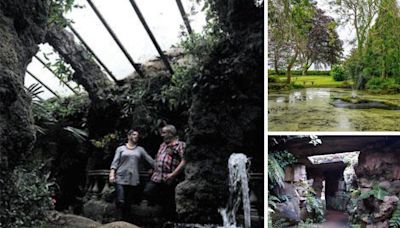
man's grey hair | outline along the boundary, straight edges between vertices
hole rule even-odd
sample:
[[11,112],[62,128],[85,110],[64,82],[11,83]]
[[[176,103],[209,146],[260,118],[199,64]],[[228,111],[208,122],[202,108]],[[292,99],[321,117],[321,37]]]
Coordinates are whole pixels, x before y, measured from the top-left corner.
[[169,132],[174,136],[178,135],[177,134],[177,131],[174,125],[167,125],[162,128]]

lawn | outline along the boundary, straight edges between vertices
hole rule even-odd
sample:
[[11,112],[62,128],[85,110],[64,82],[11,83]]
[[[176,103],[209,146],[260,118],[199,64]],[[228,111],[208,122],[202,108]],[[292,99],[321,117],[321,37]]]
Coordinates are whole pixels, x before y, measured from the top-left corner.
[[[321,75],[314,75],[312,76],[293,76],[291,81],[297,85],[303,86],[307,88],[312,87],[321,87],[328,88],[343,87],[350,86],[352,82],[348,81],[336,81],[331,77],[333,76]],[[285,83],[286,81],[286,77],[284,76],[279,76],[271,75],[268,77],[272,77],[276,78],[278,83]]]

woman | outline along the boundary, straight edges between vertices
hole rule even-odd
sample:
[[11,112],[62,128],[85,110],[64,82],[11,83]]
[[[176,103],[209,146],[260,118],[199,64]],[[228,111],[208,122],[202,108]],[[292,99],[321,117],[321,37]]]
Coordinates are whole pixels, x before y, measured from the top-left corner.
[[139,162],[143,157],[154,169],[154,161],[147,153],[143,148],[137,145],[139,138],[139,132],[136,130],[130,130],[127,136],[128,142],[124,145],[117,148],[114,158],[112,162],[110,171],[109,178],[110,183],[115,183],[116,191],[116,205],[121,211],[122,219],[125,221],[129,221],[130,209],[132,201],[137,202],[139,201],[140,192],[139,185]]

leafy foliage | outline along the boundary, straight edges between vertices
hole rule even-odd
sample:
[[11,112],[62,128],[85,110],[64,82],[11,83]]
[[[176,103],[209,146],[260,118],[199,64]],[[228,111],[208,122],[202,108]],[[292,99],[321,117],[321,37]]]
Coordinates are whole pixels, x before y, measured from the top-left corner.
[[293,164],[298,161],[297,160],[294,156],[294,155],[286,151],[280,151],[282,152],[278,152],[270,153],[268,159],[268,177],[270,182],[269,183],[269,189],[271,189],[275,187],[276,186],[283,187],[284,183],[284,176],[285,178],[284,168],[289,165]]
[[47,211],[53,208],[52,200],[51,198],[54,186],[54,182],[50,182],[49,175],[44,168],[44,165],[36,162],[29,165],[17,166],[11,174],[8,174],[9,178],[2,183],[6,186],[6,191],[1,193],[2,201],[6,203],[7,207],[0,209],[5,211],[1,213],[0,224],[1,227],[36,227],[40,225],[44,219]]
[[[54,61],[50,60],[49,56],[54,54],[54,52],[49,52],[51,53],[43,53],[43,55],[46,61],[46,66],[50,68],[59,79],[65,82],[70,81],[72,80],[73,76],[73,70],[71,66],[65,62],[63,58],[59,57],[57,57]],[[74,89],[79,90],[80,90],[79,86],[78,86]]]
[[180,109],[178,107],[184,107],[189,108],[191,103],[191,90],[193,86],[193,80],[194,76],[198,73],[197,69],[195,67],[181,66],[174,66],[175,72],[171,79],[171,84],[163,86],[161,93],[163,103],[167,104],[171,111]]
[[313,222],[319,223],[324,221],[324,209],[322,203],[322,202],[318,197],[317,199],[316,194],[314,190],[310,187],[307,189],[306,196],[306,209],[310,216],[310,220],[311,218]]
[[383,78],[390,76],[396,76],[400,74],[400,43],[398,39],[400,35],[400,28],[397,26],[400,22],[400,11],[396,0],[383,0],[380,2],[378,16],[374,25],[369,31],[368,38],[365,49],[365,55],[363,61],[365,61],[365,65],[368,70],[369,76],[379,76]]
[[[270,55],[274,61],[275,67],[283,57],[286,66],[287,84],[290,84],[291,80],[291,69],[299,58],[302,51],[306,50],[308,39],[308,35],[312,28],[312,19],[316,13],[315,8],[310,0],[291,1],[269,0],[268,17],[269,26],[268,29],[270,35],[269,50],[274,51]],[[278,67],[275,68],[277,72]]]
[[284,151],[276,152],[270,154],[269,157],[269,158],[271,157],[277,160],[277,161],[282,168],[286,168],[285,167],[296,163],[297,162],[297,158],[291,153],[285,150]]
[[400,203],[397,203],[397,204],[396,208],[391,217],[389,221],[390,227],[396,228],[400,227]]
[[364,192],[361,193],[358,199],[360,200],[367,199],[372,196],[373,197],[377,199],[381,200],[385,199],[383,198],[388,195],[388,192],[384,189],[380,187],[377,185],[375,185],[371,190]]
[[72,21],[67,19],[62,15],[70,11],[74,8],[82,8],[83,6],[78,5],[74,4],[75,0],[48,0],[49,4],[49,15],[48,24],[57,24],[62,26],[63,27],[69,23],[73,22]]
[[331,73],[330,73],[334,80],[337,81],[343,81],[347,79],[345,73],[345,71],[342,65],[334,65],[332,68]]
[[375,77],[370,79],[369,79],[366,85],[367,90],[374,93],[387,94],[392,94],[400,92],[400,83],[399,85],[395,78],[383,78]]
[[276,186],[283,187],[284,183],[284,176],[285,174],[283,169],[280,165],[278,161],[278,160],[273,157],[269,157],[268,160],[268,172],[269,184],[269,188],[273,186]]
[[[330,71],[328,70],[308,70],[307,73],[307,75],[330,75]],[[285,72],[280,71],[279,74],[276,74],[276,72],[272,70],[268,70],[268,75],[285,75]],[[302,75],[302,71],[300,70],[294,70],[290,73],[292,73],[292,75]]]
[[302,51],[300,55],[299,61],[303,70],[303,75],[306,75],[309,67],[313,64],[317,66],[323,65],[327,66],[328,65],[336,64],[339,62],[342,55],[343,47],[342,49],[343,43],[340,39],[336,31],[337,26],[334,20],[329,16],[325,15],[324,11],[316,7],[315,13],[312,19],[312,27],[307,36],[308,40],[307,46]]
[[194,33],[189,36],[183,37],[179,46],[184,49],[184,56],[190,59],[190,63],[182,64],[184,65],[175,64],[174,69],[174,74],[171,79],[170,84],[163,86],[161,94],[162,96],[162,102],[167,105],[172,112],[181,109],[179,108],[189,109],[191,102],[191,90],[198,85],[194,83],[194,78],[199,75],[202,69],[202,65],[209,59],[209,56],[216,47],[219,42],[224,36],[221,30],[219,29],[215,19],[209,22],[202,33]]

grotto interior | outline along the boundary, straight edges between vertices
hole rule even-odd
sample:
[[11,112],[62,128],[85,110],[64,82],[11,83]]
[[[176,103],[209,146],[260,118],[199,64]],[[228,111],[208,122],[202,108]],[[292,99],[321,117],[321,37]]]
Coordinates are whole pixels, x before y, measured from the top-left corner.
[[[68,29],[72,24],[62,16],[66,11],[71,10],[74,0],[6,0],[0,2],[0,216],[0,227],[137,227],[118,220],[113,187],[108,181],[109,169],[117,147],[126,142],[126,133],[133,128],[140,129],[141,138],[140,144],[154,158],[162,141],[159,130],[167,124],[175,124],[181,141],[186,141],[184,175],[175,190],[176,218],[171,221],[165,215],[166,209],[143,200],[132,207],[131,222],[141,227],[193,227],[186,224],[206,224],[223,225],[219,209],[229,206],[229,187],[228,160],[232,153],[242,153],[250,158],[249,175],[249,187],[251,210],[251,227],[263,227],[263,142],[263,74],[264,70],[263,33],[264,1],[220,0],[207,0],[205,9],[210,18],[206,32],[199,34],[187,34],[177,47],[161,51],[160,56],[139,64],[134,62],[135,73],[121,80],[116,80],[108,74],[93,52]],[[67,97],[56,97],[45,100],[37,98],[38,88],[23,88],[28,65],[34,57],[43,42],[53,47],[64,63],[72,68],[71,74],[63,82],[73,81],[85,90]],[[149,178],[148,167],[140,167],[141,190]],[[244,224],[243,211],[236,208],[238,212],[234,223]],[[189,21],[182,14],[187,27]]]
[[[311,227],[317,227],[321,225],[331,227],[366,227],[396,227],[400,205],[399,201],[400,165],[399,154],[400,136],[313,136],[309,137],[289,136],[269,137],[269,182],[268,186],[269,194],[269,206],[272,210],[269,222],[274,225],[295,226],[307,225]],[[270,172],[281,168],[282,176]]]

